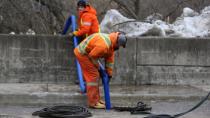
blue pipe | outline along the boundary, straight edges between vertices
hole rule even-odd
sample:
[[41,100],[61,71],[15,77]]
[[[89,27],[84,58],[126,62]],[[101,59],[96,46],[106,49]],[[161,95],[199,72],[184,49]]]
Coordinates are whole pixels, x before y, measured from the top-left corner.
[[[81,91],[82,93],[86,93],[86,92],[85,81],[84,83],[82,72],[81,67],[78,61],[79,60],[76,60],[77,72],[79,82]],[[62,33],[64,35],[66,34],[71,24],[72,26],[72,31],[75,31],[77,26],[76,25],[76,19],[74,15],[73,15],[69,17],[66,22],[64,29]],[[74,46],[75,48],[78,44],[78,39],[75,35],[73,38]]]
[[99,72],[102,79],[102,82],[104,86],[104,90],[105,100],[106,109],[109,110],[111,109],[111,105],[110,94],[109,85],[109,81],[108,74],[107,74],[105,69],[103,65],[99,62],[100,67]]
[[[78,61],[79,60],[76,60],[77,70],[78,77],[81,91],[82,93],[86,93],[86,92],[85,81],[84,83],[82,72],[81,67]],[[72,26],[72,31],[75,31],[76,29],[76,19],[74,15],[71,16]],[[75,35],[73,38],[74,43],[74,47],[77,47],[78,43],[78,39]]]
[[69,17],[66,22],[66,23],[62,32],[62,35],[65,35],[67,32],[71,24],[71,21],[72,17]]

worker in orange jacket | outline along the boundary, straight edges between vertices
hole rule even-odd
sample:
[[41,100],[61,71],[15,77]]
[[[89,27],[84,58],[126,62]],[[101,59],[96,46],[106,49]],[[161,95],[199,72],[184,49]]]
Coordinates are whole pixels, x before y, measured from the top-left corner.
[[105,68],[109,78],[111,78],[113,73],[114,57],[114,51],[119,49],[119,47],[123,47],[125,48],[127,40],[125,35],[121,33],[117,32],[113,32],[115,33],[108,34],[100,33],[96,33],[91,35],[82,41],[74,50],[74,52],[81,66],[84,78],[86,82],[86,86],[88,102],[89,107],[94,108],[105,108],[105,102],[101,100],[99,92],[99,78],[100,78],[98,70],[99,70],[99,65],[98,61],[101,57],[105,59]]
[[78,21],[78,30],[73,32],[73,35],[79,37],[83,37],[83,39],[90,35],[94,33],[98,33],[99,31],[99,23],[97,17],[97,13],[95,9],[91,6],[88,4],[86,0],[79,0],[77,4],[77,8],[79,13],[78,14],[78,18],[79,16],[77,23]]

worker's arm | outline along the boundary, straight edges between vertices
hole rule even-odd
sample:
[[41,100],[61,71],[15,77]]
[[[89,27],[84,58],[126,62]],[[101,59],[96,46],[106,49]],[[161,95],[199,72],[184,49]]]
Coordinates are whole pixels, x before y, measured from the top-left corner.
[[107,73],[110,79],[112,77],[114,65],[114,52],[112,52],[112,53],[109,57],[105,58],[105,68]]
[[88,14],[84,14],[82,17],[80,23],[81,21],[81,25],[76,33],[77,34],[73,34],[77,36],[82,36],[88,34],[92,25],[92,19],[90,15]]

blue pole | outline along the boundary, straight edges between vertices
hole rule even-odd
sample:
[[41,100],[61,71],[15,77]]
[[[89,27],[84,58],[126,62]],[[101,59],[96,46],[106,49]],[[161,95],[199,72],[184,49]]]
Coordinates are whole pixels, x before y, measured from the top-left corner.
[[105,70],[104,66],[99,62],[100,67],[99,71],[101,76],[103,85],[104,85],[104,89],[105,101],[106,109],[109,110],[111,109],[111,104],[110,95],[109,84],[109,80],[108,75]]
[[[75,31],[76,29],[76,19],[74,15],[70,16],[67,20],[64,28],[62,32],[62,33],[64,36],[67,32],[71,24],[72,26],[72,31]],[[86,92],[85,84],[83,79],[82,72],[80,65],[78,61],[79,60],[76,60],[77,72],[78,78],[80,85],[81,92],[84,93]],[[73,38],[74,46],[75,48],[78,44],[78,42],[77,37],[74,36]]]
[[[77,73],[79,81],[80,87],[82,93],[86,93],[85,82],[84,83],[82,72],[81,67],[77,59],[76,61],[77,69]],[[72,31],[75,31],[76,29],[76,19],[74,15],[71,16],[72,27]],[[73,39],[74,43],[74,47],[76,47],[78,44],[78,40],[76,36],[74,36]]]
[[62,32],[62,35],[65,35],[67,32],[71,24],[71,17],[69,17],[66,22],[66,23]]

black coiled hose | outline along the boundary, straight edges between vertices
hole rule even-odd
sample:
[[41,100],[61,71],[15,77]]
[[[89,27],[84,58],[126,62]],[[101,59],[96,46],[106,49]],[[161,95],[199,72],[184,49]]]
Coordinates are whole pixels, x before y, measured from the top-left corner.
[[37,116],[45,118],[85,118],[90,117],[92,116],[92,112],[91,114],[86,108],[79,106],[74,106],[67,105],[63,106],[58,106],[48,107],[36,112],[32,113],[33,116]]

